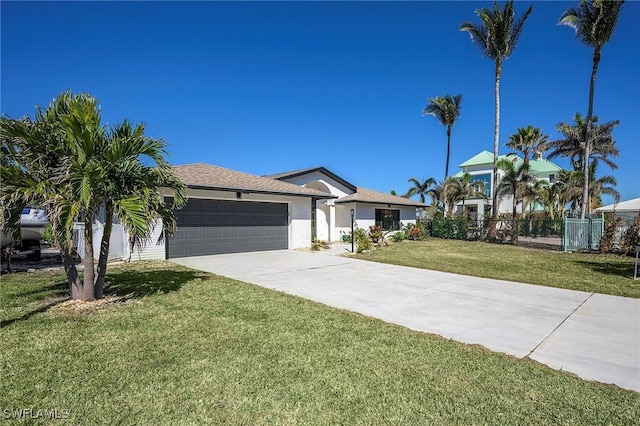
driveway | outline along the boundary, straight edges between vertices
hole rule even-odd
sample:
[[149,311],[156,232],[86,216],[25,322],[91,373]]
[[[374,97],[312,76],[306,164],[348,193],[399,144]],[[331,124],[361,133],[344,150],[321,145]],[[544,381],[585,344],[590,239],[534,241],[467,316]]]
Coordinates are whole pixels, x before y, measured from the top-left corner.
[[463,343],[476,344],[521,358],[528,357],[556,369],[572,372],[585,379],[608,383],[640,392],[640,300],[460,275],[364,261],[335,255],[345,250],[343,245],[326,252],[312,253],[286,250],[171,259],[178,264],[255,284],[312,300],[331,306],[359,313],[420,331],[437,334]]

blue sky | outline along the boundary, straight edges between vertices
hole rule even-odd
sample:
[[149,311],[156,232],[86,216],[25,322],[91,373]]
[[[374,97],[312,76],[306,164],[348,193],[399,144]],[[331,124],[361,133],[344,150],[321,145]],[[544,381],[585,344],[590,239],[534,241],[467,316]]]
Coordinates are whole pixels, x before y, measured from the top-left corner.
[[[44,106],[62,90],[89,92],[101,101],[104,122],[115,123],[125,118],[147,123],[147,133],[167,141],[172,164],[206,162],[258,175],[323,165],[352,183],[385,192],[393,189],[404,193],[408,177],[443,179],[446,148],[446,131],[433,117],[420,115],[429,98],[450,93],[463,95],[462,115],[453,130],[450,173],[455,173],[459,164],[484,149],[492,151],[494,118],[494,62],[482,57],[465,32],[457,30],[463,20],[477,21],[474,10],[491,2],[233,2],[136,2],[114,3],[82,2],[1,2],[1,112],[14,117],[33,115],[34,105]],[[571,122],[576,111],[586,114],[592,51],[577,41],[571,28],[556,25],[563,11],[578,1],[516,2],[517,14],[534,5],[514,55],[505,62],[501,87],[501,153],[509,152],[503,142],[520,127],[535,125],[555,139],[557,122]],[[621,120],[613,135],[621,152],[615,172],[602,165],[598,173],[615,175],[623,200],[640,196],[640,39],[636,28],[640,22],[640,2],[625,2],[613,39],[605,46],[596,84],[595,111],[602,121]],[[568,161],[559,158],[556,164],[569,168]]]

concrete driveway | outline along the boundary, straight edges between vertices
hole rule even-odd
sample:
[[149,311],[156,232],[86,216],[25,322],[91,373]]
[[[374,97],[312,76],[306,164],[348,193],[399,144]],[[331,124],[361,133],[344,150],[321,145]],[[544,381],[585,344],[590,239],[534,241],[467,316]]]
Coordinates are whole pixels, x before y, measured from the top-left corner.
[[461,342],[481,345],[491,350],[502,352],[521,358],[528,357],[556,369],[572,372],[585,379],[608,383],[640,392],[640,299],[634,299],[473,277],[364,261],[335,255],[345,247],[339,246],[328,252],[311,253],[286,250],[183,258],[171,260],[185,266],[248,282],[404,326],[416,330],[436,334]]

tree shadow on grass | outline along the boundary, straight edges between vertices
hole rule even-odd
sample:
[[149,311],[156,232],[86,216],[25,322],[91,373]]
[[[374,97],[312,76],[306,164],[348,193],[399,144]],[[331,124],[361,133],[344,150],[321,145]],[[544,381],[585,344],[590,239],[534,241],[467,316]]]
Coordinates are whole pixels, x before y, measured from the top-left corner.
[[106,293],[128,299],[142,297],[157,294],[161,294],[178,291],[187,283],[198,278],[204,278],[208,275],[203,272],[192,270],[153,270],[149,271],[116,271],[107,273],[105,288]]
[[[157,294],[163,294],[180,290],[187,283],[198,278],[204,278],[209,275],[203,272],[192,270],[177,271],[173,270],[126,271],[107,272],[105,291],[106,295],[115,296],[121,301]],[[28,311],[17,317],[4,320],[0,320],[0,329],[17,322],[27,320],[36,314],[45,312],[54,306],[69,300],[69,284],[65,281],[59,281],[47,286],[24,292],[17,293],[12,296],[30,299],[24,303],[38,303],[37,307]]]
[[69,287],[67,281],[58,281],[44,287],[40,287],[33,290],[15,293],[11,293],[11,297],[18,298],[22,298],[27,299],[21,302],[26,304],[33,303],[38,303],[37,307],[28,311],[17,317],[13,318],[0,320],[0,329],[19,321],[27,320],[36,314],[44,312],[48,310],[52,307],[61,303],[69,299]]
[[588,268],[595,272],[602,273],[608,275],[614,275],[623,277],[633,279],[633,272],[634,264],[626,262],[595,262],[580,260],[576,260],[575,263],[586,268]]

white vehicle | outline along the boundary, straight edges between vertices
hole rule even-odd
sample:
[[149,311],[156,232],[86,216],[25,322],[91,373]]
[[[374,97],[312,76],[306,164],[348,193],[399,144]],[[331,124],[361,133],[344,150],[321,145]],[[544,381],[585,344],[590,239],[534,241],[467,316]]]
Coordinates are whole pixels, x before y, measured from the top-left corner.
[[20,245],[16,244],[11,236],[2,232],[0,235],[0,243],[3,249],[9,245],[19,246],[20,251],[27,254],[28,257],[33,260],[39,260],[41,256],[41,242],[44,231],[49,222],[44,210],[28,207],[23,210],[20,218],[21,228],[21,234],[22,240]]

